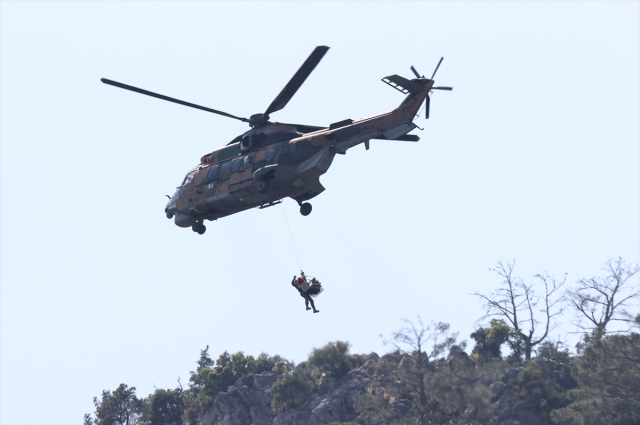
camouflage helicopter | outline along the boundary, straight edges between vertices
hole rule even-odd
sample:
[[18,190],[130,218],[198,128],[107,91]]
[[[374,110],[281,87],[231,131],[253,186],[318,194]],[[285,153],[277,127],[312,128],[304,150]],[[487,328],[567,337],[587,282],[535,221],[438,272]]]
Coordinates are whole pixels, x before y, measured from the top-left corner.
[[204,220],[211,221],[255,207],[264,208],[278,204],[285,196],[294,199],[300,205],[300,213],[304,216],[311,214],[312,206],[307,202],[325,190],[318,180],[329,168],[336,154],[345,154],[348,149],[363,143],[368,151],[370,139],[396,140],[418,142],[419,136],[406,134],[417,127],[413,122],[420,107],[426,99],[426,118],[429,118],[430,94],[434,90],[452,90],[452,87],[435,87],[433,79],[443,59],[441,58],[430,79],[422,76],[411,66],[416,78],[410,80],[397,75],[386,76],[382,81],[406,95],[402,103],[390,112],[357,121],[346,119],[332,124],[327,127],[273,122],[269,121],[271,114],[284,108],[330,48],[319,45],[265,111],[245,118],[180,100],[103,78],[102,83],[246,122],[250,125],[251,129],[224,146],[202,156],[198,165],[188,172],[166,205],[164,213],[180,227],[191,227],[193,231],[203,235],[206,230]]

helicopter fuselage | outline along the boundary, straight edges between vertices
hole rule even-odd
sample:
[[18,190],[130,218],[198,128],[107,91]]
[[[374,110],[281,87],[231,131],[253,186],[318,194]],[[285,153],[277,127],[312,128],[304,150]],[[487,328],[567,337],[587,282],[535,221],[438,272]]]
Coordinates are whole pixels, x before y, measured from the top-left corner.
[[401,105],[390,112],[356,121],[349,119],[333,123],[328,127],[270,122],[270,114],[282,110],[295,94],[329,49],[329,46],[317,46],[264,112],[254,114],[247,118],[188,102],[108,79],[102,78],[103,83],[130,91],[248,123],[253,128],[230,143],[201,157],[200,163],[187,174],[165,207],[166,218],[175,218],[175,224],[180,227],[191,227],[193,231],[203,235],[206,231],[205,220],[214,220],[255,207],[264,208],[280,203],[283,198],[289,197],[297,201],[302,215],[310,215],[312,205],[306,202],[325,190],[318,178],[328,171],[336,154],[345,154],[348,149],[363,143],[368,150],[370,139],[418,141],[418,136],[406,134],[417,127],[413,121],[422,104],[426,101],[425,116],[429,119],[430,91],[435,90],[452,90],[452,87],[434,87],[434,77],[444,58],[440,59],[430,79],[421,76],[414,67],[410,68],[416,78],[410,80],[398,75],[387,76],[381,81],[406,95]]
[[412,122],[433,85],[433,80],[422,78],[415,80],[421,85],[421,89],[409,93],[399,107],[387,113],[357,121],[345,120],[331,125],[327,128],[303,134],[290,125],[268,122],[249,131],[242,136],[241,140],[202,156],[200,163],[188,173],[167,204],[165,211],[168,218],[175,218],[175,224],[180,227],[192,227],[195,232],[204,220],[214,220],[255,207],[263,208],[274,204],[287,196],[295,200],[301,205],[301,213],[306,216],[303,202],[320,194],[324,189],[318,178],[327,172],[336,154],[343,154],[352,147],[364,143],[368,150],[370,139],[399,139],[418,126]]

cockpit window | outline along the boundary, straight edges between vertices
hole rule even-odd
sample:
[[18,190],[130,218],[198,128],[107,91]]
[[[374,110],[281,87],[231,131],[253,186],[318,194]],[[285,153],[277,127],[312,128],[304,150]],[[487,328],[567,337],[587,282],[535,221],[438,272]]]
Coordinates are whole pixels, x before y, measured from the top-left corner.
[[193,181],[195,174],[195,169],[194,169],[187,174],[182,184],[183,185],[185,185]]
[[169,204],[170,204],[176,200],[177,200],[180,195],[180,192],[181,188],[177,188],[173,195],[170,199],[168,203]]
[[218,164],[217,164],[210,167],[209,168],[207,175],[208,180],[211,180],[216,178],[217,176],[218,168]]
[[229,177],[230,161],[229,163],[228,161],[221,164],[220,173],[220,179],[222,180],[227,178]]
[[186,195],[187,188],[187,184],[193,182],[196,171],[197,168],[193,168],[185,177],[182,184],[181,183],[180,194],[181,197]]
[[231,172],[233,173],[237,172],[240,168],[241,163],[241,159],[239,158],[232,161]]

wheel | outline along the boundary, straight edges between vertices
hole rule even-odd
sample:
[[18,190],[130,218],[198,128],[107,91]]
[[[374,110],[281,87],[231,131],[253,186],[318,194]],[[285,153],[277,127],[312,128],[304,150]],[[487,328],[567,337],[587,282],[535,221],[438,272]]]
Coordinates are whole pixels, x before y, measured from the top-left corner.
[[300,207],[300,212],[303,216],[307,216],[311,213],[312,209],[312,205],[308,203],[303,203]]
[[167,218],[169,219],[173,218],[173,214],[171,212],[167,212],[166,215]]
[[197,222],[192,225],[192,231],[200,234],[204,234],[205,230],[206,232],[206,228],[203,223]]
[[256,184],[256,189],[259,194],[264,194],[268,191],[269,185],[269,181],[267,180],[259,180]]

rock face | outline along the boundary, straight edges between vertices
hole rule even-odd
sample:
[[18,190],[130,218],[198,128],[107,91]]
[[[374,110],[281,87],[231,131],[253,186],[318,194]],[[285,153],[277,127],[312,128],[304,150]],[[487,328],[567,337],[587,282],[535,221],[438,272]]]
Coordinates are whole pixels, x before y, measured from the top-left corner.
[[271,406],[272,397],[270,389],[281,376],[268,373],[254,375],[251,382],[244,378],[237,381],[234,386],[229,387],[227,392],[222,392],[217,395],[213,407],[199,419],[198,425],[273,425],[275,415]]
[[[370,389],[404,384],[387,376],[376,373],[376,359],[370,359],[362,363],[363,359],[358,356],[351,356],[353,366],[360,364],[339,380],[329,379],[320,386],[305,404],[297,408],[287,410],[276,415],[271,407],[272,396],[270,391],[273,385],[282,376],[269,373],[264,373],[242,378],[224,392],[218,394],[211,409],[199,419],[198,425],[323,425],[335,422],[355,422],[360,425],[366,425],[354,408],[354,396]],[[516,377],[523,367],[506,369],[498,381],[486,384],[492,395],[492,409],[495,413],[492,420],[481,424],[493,425],[544,425],[545,422],[532,413],[522,401],[513,400],[514,393],[508,388],[508,383]],[[573,384],[569,368],[554,368],[544,365],[545,374],[555,378],[570,388]],[[388,404],[402,416],[412,408],[412,400],[391,398]],[[397,352],[385,355],[383,359],[391,362],[399,368],[406,367],[406,363],[413,360]],[[479,421],[473,419],[477,410],[473,405],[465,411],[457,424],[481,425]],[[452,352],[448,359],[440,359],[432,364],[436,370],[441,367],[447,367],[453,357],[465,355],[461,350]]]

